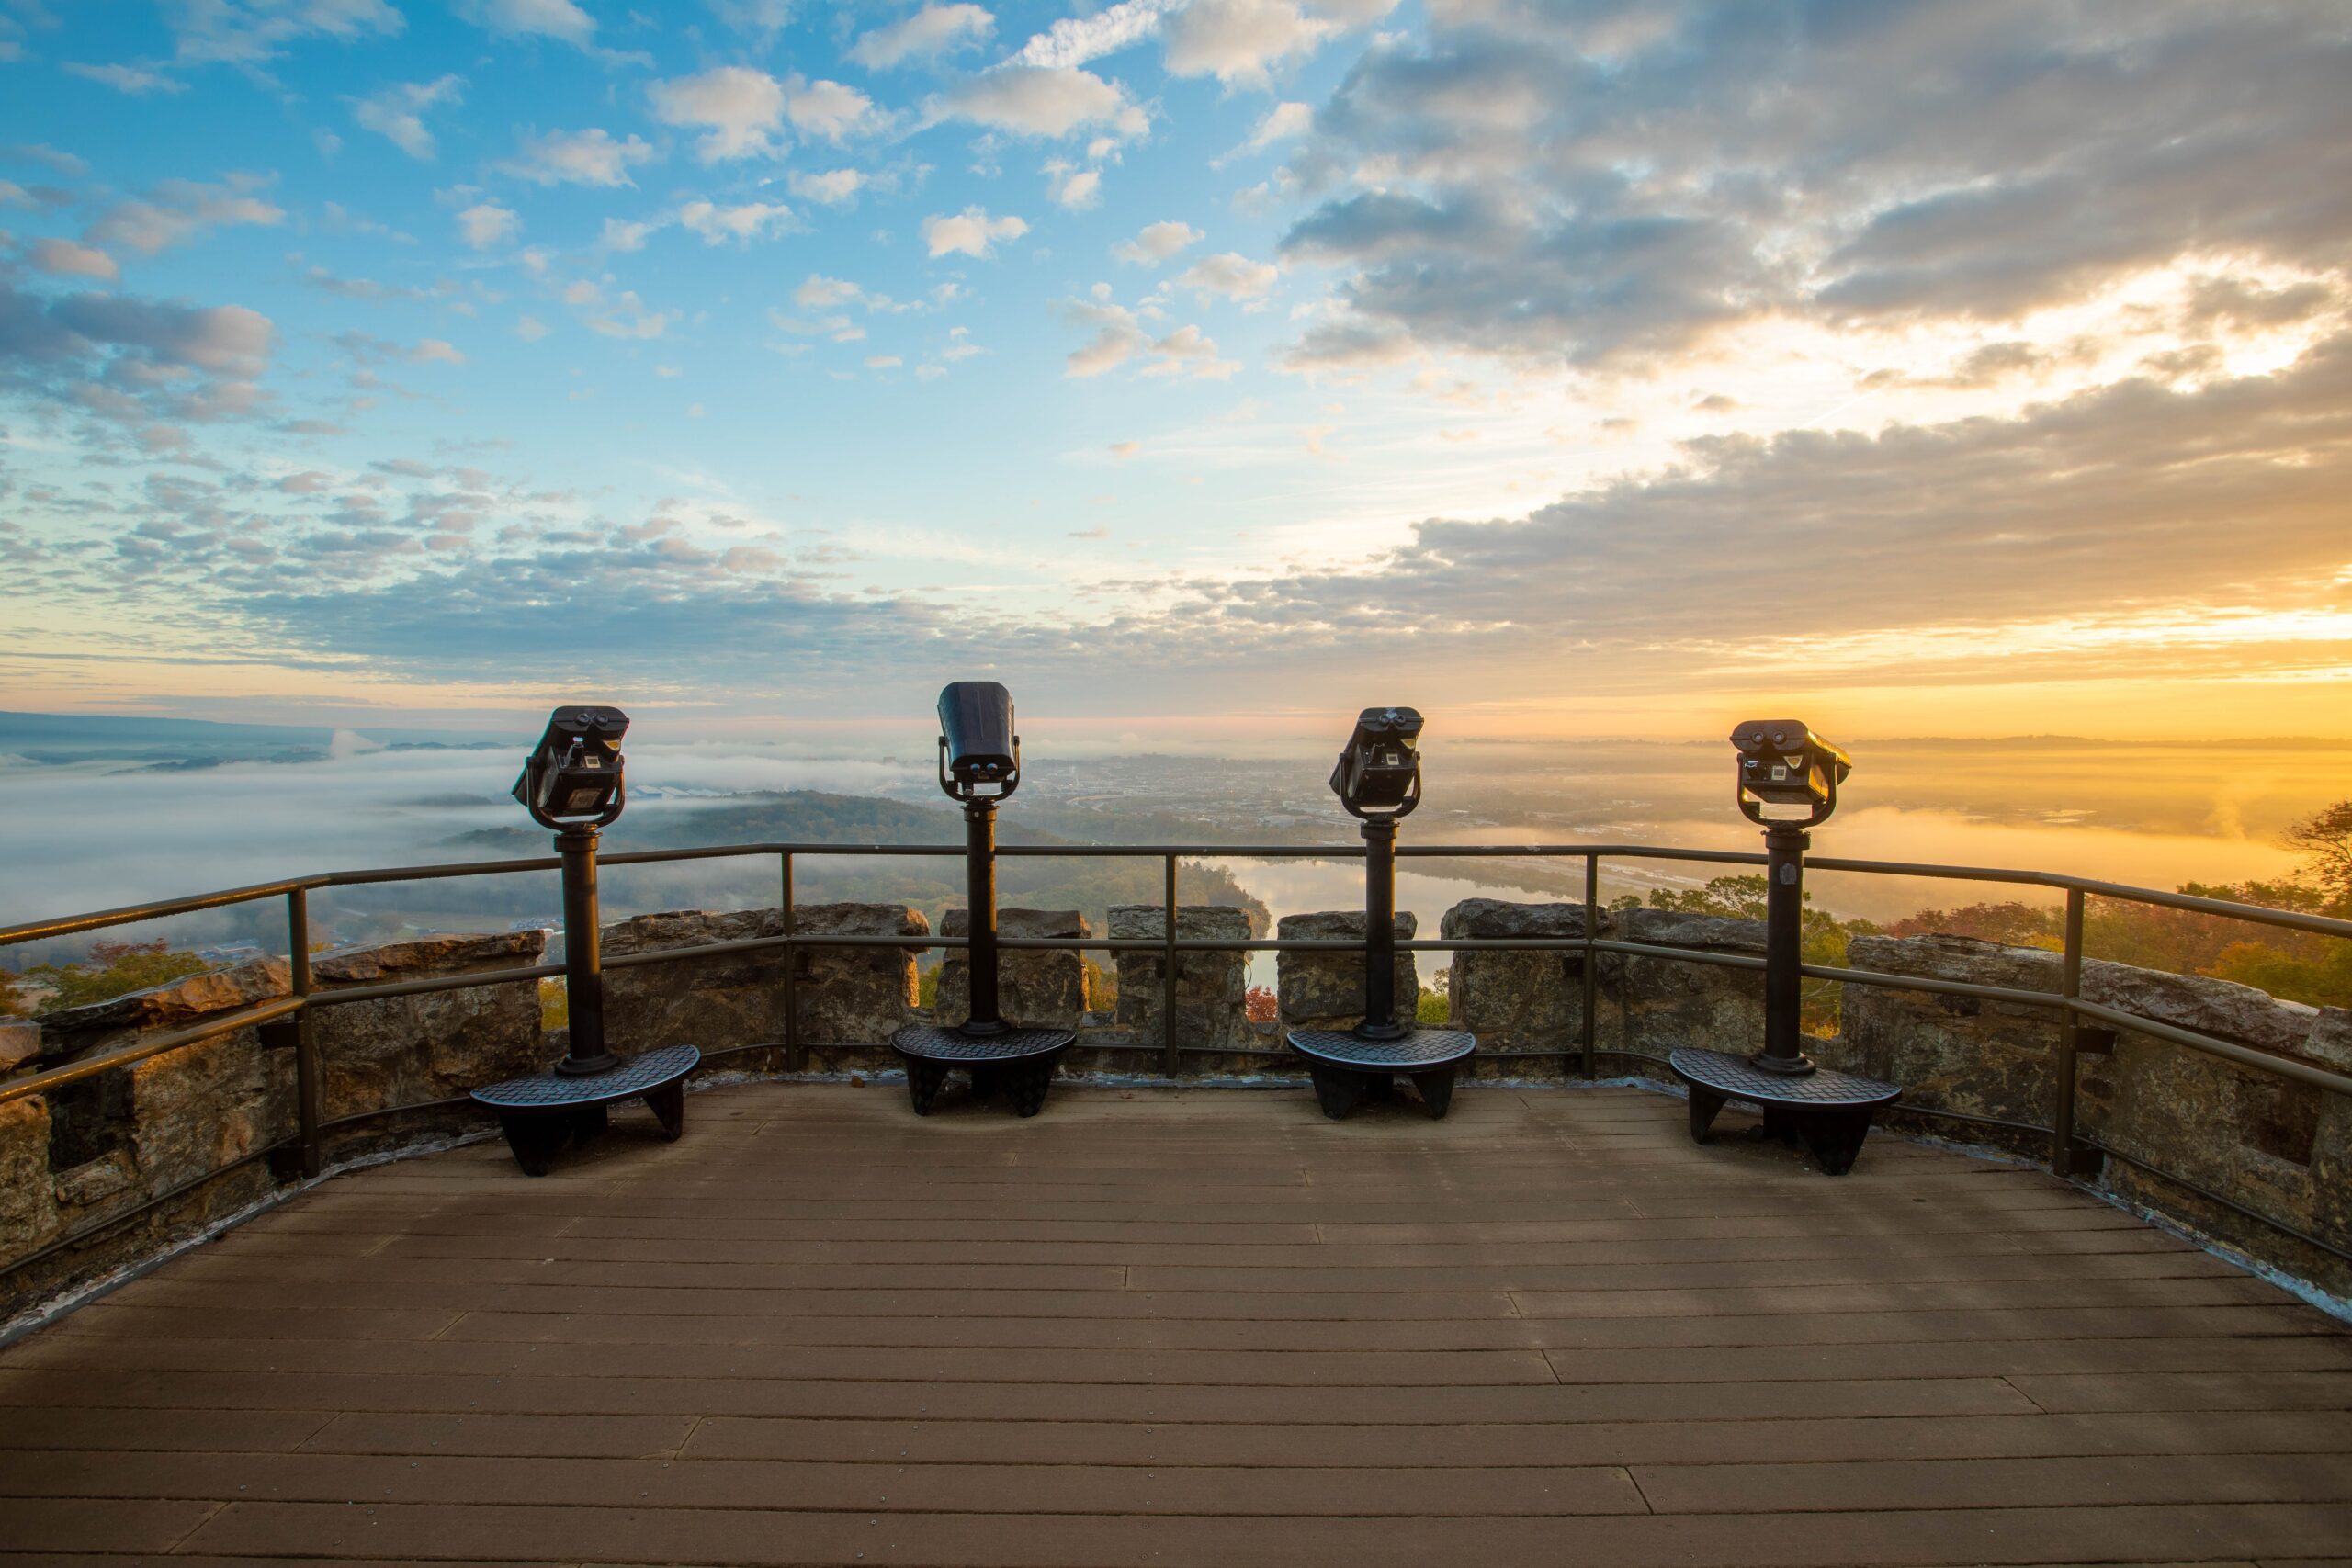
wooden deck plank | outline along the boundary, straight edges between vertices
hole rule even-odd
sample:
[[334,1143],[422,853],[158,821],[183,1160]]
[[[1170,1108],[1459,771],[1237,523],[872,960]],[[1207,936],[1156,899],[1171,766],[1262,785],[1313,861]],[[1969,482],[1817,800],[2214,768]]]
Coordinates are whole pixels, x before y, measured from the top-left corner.
[[777,1514],[765,1511],[236,1502],[204,1524],[188,1542],[195,1550],[345,1556],[546,1555],[597,1562],[934,1564],[948,1568],[1083,1568],[1149,1563],[1170,1568],[1419,1568],[1474,1551],[1487,1564],[1613,1564],[1620,1568],[1806,1568],[1810,1565],[1993,1563],[2315,1554],[2335,1551],[2352,1529],[2352,1507],[2331,1505],[2220,1505],[1971,1511],[1963,1525],[1950,1512],[1589,1517],[1568,1531],[1547,1520],[1273,1519],[1234,1517],[1155,1517],[1140,1527],[1125,1517],[913,1514]]
[[[2327,1321],[2301,1309],[2264,1306],[2002,1309],[1641,1319],[1477,1318],[1386,1321],[1319,1321],[991,1316],[938,1317],[748,1314],[642,1318],[565,1312],[417,1314],[442,1327],[397,1337],[506,1343],[636,1344],[649,1337],[727,1345],[1417,1351],[1486,1348],[1615,1349],[2012,1340],[2236,1338],[2334,1337]],[[268,1326],[265,1309],[188,1307],[119,1309],[83,1328],[74,1320],[61,1327],[97,1337],[245,1339]],[[367,1326],[377,1315],[357,1310],[302,1314],[288,1337],[358,1340],[386,1337]]]
[[1035,1122],[959,1105],[918,1122],[891,1086],[756,1085],[697,1095],[681,1144],[618,1134],[528,1181],[490,1144],[339,1178],[0,1354],[0,1562],[701,1563],[1336,1565],[2038,1563],[2318,1563],[2352,1538],[2352,1334],[2280,1291],[2042,1174],[1880,1138],[1834,1183],[1783,1149],[1734,1139],[1694,1149],[1674,1101],[1635,1090],[1465,1090],[1443,1123],[1400,1112],[1325,1123],[1304,1091],[1063,1090]]

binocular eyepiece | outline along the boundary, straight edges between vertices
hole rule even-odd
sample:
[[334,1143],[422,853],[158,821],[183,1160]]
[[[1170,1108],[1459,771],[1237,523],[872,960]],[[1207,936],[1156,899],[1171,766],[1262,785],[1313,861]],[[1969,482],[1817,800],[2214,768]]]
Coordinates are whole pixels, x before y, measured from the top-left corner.
[[1020,742],[1015,728],[1013,703],[1007,689],[998,682],[953,682],[942,690],[938,703],[941,786],[949,796],[961,800],[1001,799],[1012,794],[1019,783]]

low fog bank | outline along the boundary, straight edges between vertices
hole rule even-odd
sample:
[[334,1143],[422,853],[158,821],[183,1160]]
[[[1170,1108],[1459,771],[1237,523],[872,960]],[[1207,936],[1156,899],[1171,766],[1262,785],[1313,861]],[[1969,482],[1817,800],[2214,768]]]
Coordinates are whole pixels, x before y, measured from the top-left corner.
[[[454,846],[449,840],[481,829],[530,826],[509,795],[520,762],[509,748],[408,750],[339,745],[323,760],[287,763],[232,762],[185,771],[127,771],[116,761],[0,766],[0,815],[9,874],[0,880],[0,924],[142,902],[325,870],[491,858],[488,851]],[[732,747],[630,747],[631,805],[614,839],[716,799],[754,792],[810,789],[922,800],[929,781],[910,765],[858,760],[786,758]],[[208,923],[192,919],[174,925],[175,938],[187,938]],[[211,921],[222,932],[237,922]]]
[[[397,747],[344,730],[294,761],[155,755],[37,761],[0,754],[0,925],[332,870],[546,854],[548,843],[509,796],[521,748],[439,744]],[[2063,870],[2155,887],[2284,874],[2295,861],[2276,840],[2280,827],[2352,792],[2352,747],[2202,747],[1906,742],[1860,746],[1843,811],[1814,836],[1816,854]],[[1542,745],[1450,743],[1436,731],[1427,739],[1427,803],[1406,828],[1408,841],[1442,843],[1618,842],[1750,850],[1757,839],[1733,808],[1728,747],[1606,742]],[[644,740],[628,746],[631,802],[610,849],[786,837],[958,842],[961,825],[936,788],[930,755],[821,757],[742,740],[664,745]],[[1007,841],[1041,834],[1092,842],[1354,842],[1355,834],[1325,789],[1328,755],[1285,761],[1143,754],[1098,757],[1033,744],[1024,788],[1004,815]],[[342,940],[374,939],[403,920],[426,929],[493,930],[550,919],[558,904],[552,874],[390,886],[316,896],[313,919]],[[607,913],[768,904],[776,897],[772,859],[607,869]],[[1411,902],[1426,927],[1460,897],[1577,897],[1582,875],[1571,863],[1417,862]],[[959,895],[953,862],[862,862],[810,856],[800,868],[800,897],[888,897],[929,906]],[[1818,905],[1884,921],[1921,908],[2034,896],[1994,886],[1824,875],[1813,882]],[[1353,905],[1361,874],[1344,863],[1223,863],[1276,914]],[[271,903],[114,933],[195,945],[253,942],[283,951],[282,908]],[[1708,868],[1652,862],[1610,871],[1609,893],[1698,885]],[[0,950],[8,965],[78,956],[87,940]],[[789,791],[819,791],[856,800],[775,799]],[[1071,875],[1102,863],[1054,862]],[[1126,897],[1102,881],[1092,897]]]

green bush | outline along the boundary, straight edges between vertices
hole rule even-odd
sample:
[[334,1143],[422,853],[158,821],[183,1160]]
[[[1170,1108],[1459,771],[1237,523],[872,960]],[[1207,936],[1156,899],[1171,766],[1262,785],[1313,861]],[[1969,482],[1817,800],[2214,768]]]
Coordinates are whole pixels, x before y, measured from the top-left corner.
[[84,962],[62,966],[46,964],[31,967],[25,974],[52,985],[56,991],[45,1005],[50,1011],[91,1005],[209,970],[210,966],[194,953],[172,950],[161,939],[146,943],[96,942]]

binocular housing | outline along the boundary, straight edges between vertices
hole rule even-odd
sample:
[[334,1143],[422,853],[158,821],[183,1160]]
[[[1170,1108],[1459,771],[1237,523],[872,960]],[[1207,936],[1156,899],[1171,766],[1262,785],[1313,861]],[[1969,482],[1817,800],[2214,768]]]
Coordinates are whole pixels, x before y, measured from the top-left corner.
[[1418,806],[1420,760],[1416,748],[1424,720],[1413,707],[1391,707],[1363,709],[1329,779],[1330,787],[1351,815],[1361,818],[1378,817],[1401,818]]
[[963,800],[1008,797],[1017,786],[1020,764],[1020,740],[1015,729],[1013,703],[1006,687],[996,682],[955,682],[943,688],[939,697],[941,787],[952,797]]
[[1761,824],[1785,819],[1765,818],[1765,807],[1791,807],[1810,812],[1803,826],[1826,819],[1835,808],[1838,787],[1851,772],[1851,759],[1838,747],[1814,734],[1804,722],[1790,720],[1759,720],[1739,723],[1729,738],[1738,751],[1738,800],[1745,816]]
[[624,713],[608,706],[571,705],[556,708],[512,792],[542,825],[560,829],[571,826],[604,826],[619,817],[625,798],[624,761],[619,744],[630,723]]

